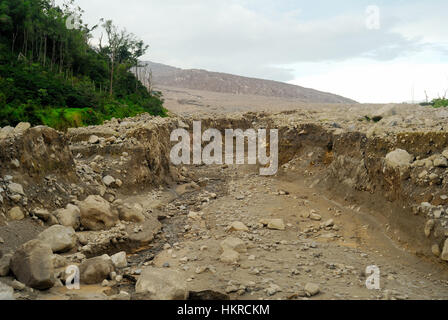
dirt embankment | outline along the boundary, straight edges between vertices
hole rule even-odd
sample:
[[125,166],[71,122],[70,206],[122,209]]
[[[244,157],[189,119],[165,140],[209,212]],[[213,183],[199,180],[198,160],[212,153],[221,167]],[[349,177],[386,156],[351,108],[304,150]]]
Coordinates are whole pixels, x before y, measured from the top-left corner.
[[[206,240],[188,224],[182,227],[173,221],[177,214],[186,215],[188,219],[202,221],[199,212],[222,192],[231,194],[232,174],[220,175],[221,169],[214,169],[202,176],[204,170],[176,167],[170,162],[171,132],[180,127],[192,130],[193,120],[201,120],[203,130],[214,128],[221,130],[232,129],[279,129],[279,158],[281,167],[277,179],[289,179],[292,184],[302,185],[305,181],[294,181],[295,177],[305,176],[310,188],[334,200],[344,199],[356,212],[368,208],[384,233],[404,249],[445,266],[448,259],[448,136],[447,132],[393,127],[388,131],[376,123],[355,121],[319,120],[311,113],[292,111],[275,114],[263,113],[251,113],[213,117],[184,118],[176,117],[161,119],[143,115],[134,119],[112,120],[101,126],[73,129],[63,133],[44,127],[31,128],[26,124],[21,124],[16,128],[3,128],[0,132],[0,184],[2,255],[10,251],[18,262],[21,257],[46,250],[35,243],[22,248],[23,243],[35,238],[48,239],[40,233],[49,227],[67,226],[67,243],[54,245],[52,260],[56,269],[42,286],[54,285],[65,278],[63,268],[73,262],[88,270],[90,264],[99,266],[94,270],[110,270],[109,262],[86,259],[105,253],[114,254],[121,250],[137,252],[134,258],[136,266],[148,266],[161,250],[170,250],[163,241],[194,237]],[[124,277],[133,284],[141,269],[125,268],[120,274],[108,272],[92,278],[88,271],[80,276],[94,284],[96,279],[109,277],[116,285]],[[182,203],[177,198],[192,192],[201,192],[212,181],[222,181],[216,187]],[[16,266],[24,264],[11,264],[12,271],[5,274],[14,275],[19,279],[29,279],[23,276],[24,271]],[[197,227],[212,230],[204,221]],[[245,174],[235,167],[234,177]],[[257,235],[257,222],[250,229]],[[318,229],[333,228],[334,222]],[[251,190],[242,190],[240,194],[251,194]],[[24,284],[37,288],[34,282]],[[139,250],[146,250],[144,255],[138,255]],[[238,201],[246,197],[235,195]],[[263,182],[253,179],[257,185]]]

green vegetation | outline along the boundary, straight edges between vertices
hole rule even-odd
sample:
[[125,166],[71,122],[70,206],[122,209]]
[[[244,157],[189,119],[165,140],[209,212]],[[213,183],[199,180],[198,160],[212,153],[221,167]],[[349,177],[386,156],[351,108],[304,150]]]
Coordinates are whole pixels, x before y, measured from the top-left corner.
[[[61,7],[54,5],[52,0],[0,0],[0,126],[13,125],[23,121],[36,125],[43,124],[59,129],[64,129],[68,127],[101,124],[104,120],[134,116],[146,112],[155,115],[166,116],[160,93],[149,92],[130,70],[138,67],[139,58],[145,54],[148,48],[143,42],[136,39],[134,35],[119,29],[110,21],[101,21],[100,25],[90,27],[82,22],[82,9],[73,5],[73,0]],[[106,37],[96,47],[90,44],[93,29],[102,28]]]
[[444,98],[438,98],[433,100],[430,102],[422,103],[419,105],[424,106],[431,106],[434,108],[448,107],[448,99]]

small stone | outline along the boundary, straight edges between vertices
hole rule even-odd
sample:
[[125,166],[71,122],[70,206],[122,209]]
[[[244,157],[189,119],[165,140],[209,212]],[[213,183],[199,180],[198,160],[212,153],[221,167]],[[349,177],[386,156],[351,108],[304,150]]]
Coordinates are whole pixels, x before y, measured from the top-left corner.
[[103,178],[102,180],[103,182],[106,187],[111,187],[115,184],[116,180],[112,176],[109,175],[104,177]]
[[320,293],[320,289],[319,285],[312,283],[307,283],[305,286],[305,291],[309,297],[315,296],[316,295]]
[[267,225],[268,229],[276,230],[280,230],[282,231],[286,229],[284,222],[282,219],[271,219]]
[[313,213],[310,214],[310,219],[314,221],[321,221],[322,219],[322,218],[319,214]]
[[260,224],[261,224],[268,227],[268,229],[276,230],[280,230],[282,231],[286,229],[286,227],[283,220],[281,219],[262,219],[260,220]]
[[31,124],[27,122],[20,122],[14,129],[14,134],[20,134],[24,133],[31,128]]
[[220,245],[223,251],[230,250],[231,250],[235,251],[239,253],[243,253],[247,252],[246,244],[241,239],[233,237],[228,237],[220,243]]
[[119,188],[120,188],[123,184],[122,180],[118,179],[116,179],[115,182],[116,187]]
[[279,292],[283,291],[282,290],[279,286],[275,284],[271,284],[268,288],[265,289],[265,291],[268,296],[272,296]]
[[16,159],[15,159],[11,160],[11,162],[12,166],[16,168],[16,169],[19,168],[20,168],[20,162]]
[[236,264],[239,260],[239,253],[231,249],[226,249],[222,254],[220,257],[220,261],[227,264]]
[[11,220],[16,221],[24,220],[25,216],[21,208],[19,207],[14,207],[8,211],[8,215]]
[[26,287],[26,285],[16,280],[13,280],[11,284],[12,288],[14,288],[14,290],[23,291]]
[[434,166],[436,167],[440,167],[444,168],[448,167],[448,159],[444,157],[438,157],[440,158],[436,158],[433,162],[434,162]]
[[111,257],[113,263],[116,268],[126,268],[128,264],[127,259],[126,252],[123,251],[113,255]]
[[324,223],[324,227],[326,228],[335,226],[334,225],[334,220],[332,219],[329,220]]
[[90,136],[89,141],[90,144],[98,144],[100,141],[99,137],[95,135],[91,135],[93,136]]
[[12,182],[8,185],[8,189],[10,193],[15,194],[25,195],[22,185],[17,183],[12,183]]
[[0,259],[0,277],[4,277],[8,275],[10,271],[10,264],[12,256],[12,254],[4,254]]
[[448,261],[448,239],[446,239],[443,250],[441,255],[441,259],[445,261]]
[[14,290],[12,287],[0,282],[0,301],[8,301],[15,300],[14,295]]
[[441,251],[440,253],[440,248],[438,244],[433,244],[431,248],[432,253],[437,257],[440,257]]
[[238,231],[244,232],[248,232],[249,230],[249,228],[243,223],[239,221],[235,221],[228,227],[228,231],[231,232],[240,232]]
[[36,209],[31,212],[40,219],[46,222],[49,220],[51,214],[48,210],[44,209]]
[[435,221],[431,219],[429,220],[428,220],[425,226],[424,231],[426,237],[430,237],[432,231],[435,225]]
[[448,159],[448,148],[446,151],[445,149],[442,153],[443,156]]

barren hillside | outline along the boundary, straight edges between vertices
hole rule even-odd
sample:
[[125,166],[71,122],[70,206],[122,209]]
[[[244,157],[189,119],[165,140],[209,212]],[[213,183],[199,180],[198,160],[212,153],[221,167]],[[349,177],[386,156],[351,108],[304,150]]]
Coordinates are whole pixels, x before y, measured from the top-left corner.
[[194,69],[186,70],[152,62],[146,62],[153,74],[153,81],[155,86],[166,86],[186,89],[226,93],[241,95],[249,95],[295,99],[301,102],[314,103],[356,103],[355,101],[341,96],[285,83],[268,80],[257,79],[222,73],[212,72]]

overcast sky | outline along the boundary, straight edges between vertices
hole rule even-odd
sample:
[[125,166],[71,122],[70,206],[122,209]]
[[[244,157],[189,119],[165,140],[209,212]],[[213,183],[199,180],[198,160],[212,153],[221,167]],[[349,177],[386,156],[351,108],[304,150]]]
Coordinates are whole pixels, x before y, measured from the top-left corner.
[[151,46],[145,59],[182,68],[198,68],[247,76],[283,81],[338,94],[363,102],[399,102],[425,99],[425,89],[431,98],[443,95],[448,88],[448,0],[417,1],[413,0],[380,0],[376,1],[346,0],[195,0],[75,0],[86,12],[83,20],[94,25],[100,18],[111,19],[120,26],[135,34]]

